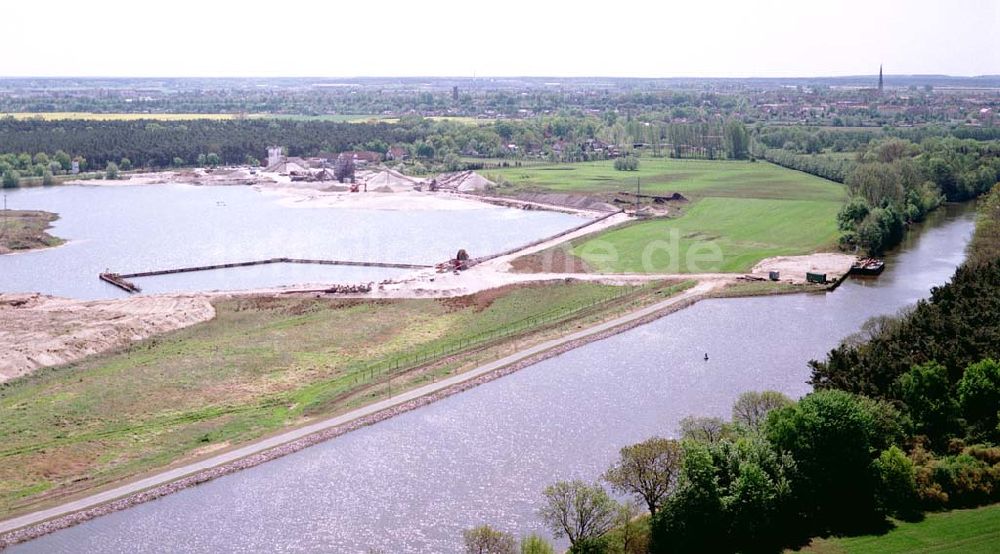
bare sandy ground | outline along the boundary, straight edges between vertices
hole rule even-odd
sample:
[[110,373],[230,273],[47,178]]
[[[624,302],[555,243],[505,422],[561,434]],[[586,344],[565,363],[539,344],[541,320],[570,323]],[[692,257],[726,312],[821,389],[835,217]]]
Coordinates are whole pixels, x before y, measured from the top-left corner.
[[37,294],[0,294],[0,382],[24,375],[42,367],[64,364],[135,341],[211,319],[216,313],[206,296],[138,296],[120,300],[96,301],[82,301]]
[[115,180],[78,180],[66,181],[65,184],[74,185],[105,186],[123,186],[169,184],[216,185],[243,185],[266,184],[285,181],[290,182],[287,176],[283,179],[274,174],[269,174],[258,171],[252,174],[250,168],[240,167],[225,167],[213,169],[203,168],[127,174],[123,178]]
[[277,196],[280,204],[291,207],[363,209],[380,210],[422,210],[447,211],[483,209],[483,203],[473,199],[448,193],[434,192],[356,192],[332,192],[285,185],[266,185],[254,187],[264,193]]
[[358,172],[358,183],[367,183],[367,191],[353,193],[346,190],[348,186],[332,181],[292,181],[289,175],[253,170],[247,167],[223,167],[215,169],[199,168],[128,174],[119,180],[75,180],[65,182],[71,185],[104,186],[108,187],[145,185],[182,184],[201,186],[225,186],[244,185],[253,186],[256,190],[278,196],[280,204],[291,207],[390,210],[425,210],[444,211],[482,209],[484,204],[494,204],[523,209],[540,209],[596,217],[607,212],[523,200],[487,197],[446,190],[432,192],[414,190],[414,184],[424,183],[426,179],[410,177],[388,169],[363,170]]
[[817,253],[803,256],[786,256],[774,257],[763,260],[753,267],[752,273],[766,277],[770,271],[779,271],[781,281],[790,281],[798,283],[806,282],[806,272],[826,274],[829,281],[835,281],[849,272],[857,256],[840,253]]

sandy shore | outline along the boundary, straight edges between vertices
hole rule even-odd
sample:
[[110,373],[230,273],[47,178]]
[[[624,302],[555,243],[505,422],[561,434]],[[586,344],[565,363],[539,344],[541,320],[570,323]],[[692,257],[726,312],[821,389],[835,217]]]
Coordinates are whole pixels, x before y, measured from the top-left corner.
[[0,383],[24,375],[42,367],[65,364],[136,341],[211,319],[216,313],[206,296],[138,296],[120,300],[94,301],[83,301],[36,294],[0,294]]

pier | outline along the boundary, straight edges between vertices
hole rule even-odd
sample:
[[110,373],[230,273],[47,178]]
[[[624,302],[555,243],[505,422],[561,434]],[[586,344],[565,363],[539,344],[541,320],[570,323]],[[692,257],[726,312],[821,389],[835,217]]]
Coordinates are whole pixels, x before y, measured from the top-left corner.
[[124,279],[121,275],[114,273],[109,273],[100,273],[99,278],[104,281],[125,291],[131,293],[141,292],[140,287]]
[[430,265],[402,263],[332,260],[318,260],[281,257],[262,260],[207,265],[129,273],[122,274],[107,272],[99,274],[100,279],[127,292],[132,293],[141,292],[140,288],[126,279],[194,272],[282,263],[307,264],[404,269],[425,269],[435,267]]

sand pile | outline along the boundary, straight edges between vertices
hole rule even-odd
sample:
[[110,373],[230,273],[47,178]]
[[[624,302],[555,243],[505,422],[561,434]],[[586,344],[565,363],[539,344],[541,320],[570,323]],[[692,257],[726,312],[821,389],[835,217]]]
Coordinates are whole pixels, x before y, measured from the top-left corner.
[[493,189],[496,185],[491,181],[473,171],[464,171],[462,172],[441,174],[437,178],[437,183],[440,188],[462,192],[476,192]]
[[176,296],[138,296],[120,300],[84,301],[61,298],[38,294],[0,294],[0,382],[29,373],[41,367],[64,364],[158,334],[184,327],[214,318],[215,310],[206,297]]
[[374,171],[366,171],[357,173],[357,181],[365,183],[369,192],[400,192],[413,191],[418,185],[423,185],[424,180],[408,176],[393,170],[385,168]]

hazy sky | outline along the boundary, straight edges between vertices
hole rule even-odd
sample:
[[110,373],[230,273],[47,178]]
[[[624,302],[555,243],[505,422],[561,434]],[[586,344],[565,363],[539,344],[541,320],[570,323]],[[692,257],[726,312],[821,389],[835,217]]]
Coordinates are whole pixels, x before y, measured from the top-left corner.
[[936,73],[959,75],[1000,74],[1000,0],[852,0],[724,1],[712,0],[502,1],[386,0],[345,2],[316,0],[173,1],[58,0],[41,3],[18,1],[4,3],[0,75],[201,76],[469,76],[476,75],[589,76],[803,76],[873,74],[882,62],[889,74]]

